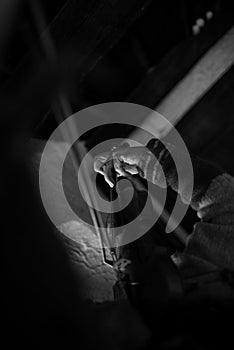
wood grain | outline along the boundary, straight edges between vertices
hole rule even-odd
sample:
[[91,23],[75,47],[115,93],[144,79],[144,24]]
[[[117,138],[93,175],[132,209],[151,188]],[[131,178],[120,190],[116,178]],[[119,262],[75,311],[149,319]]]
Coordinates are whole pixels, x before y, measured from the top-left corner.
[[[144,125],[151,126],[151,128],[158,137],[165,137],[170,131],[183,117],[217,82],[231,67],[234,62],[234,26],[228,32],[211,47],[189,71],[182,80],[178,82],[175,86],[154,109],[167,119],[171,124],[160,122],[160,125],[154,114],[148,116],[141,126],[144,130]],[[131,135],[133,138],[141,132],[137,131]],[[145,143],[149,141],[148,139],[144,139]]]

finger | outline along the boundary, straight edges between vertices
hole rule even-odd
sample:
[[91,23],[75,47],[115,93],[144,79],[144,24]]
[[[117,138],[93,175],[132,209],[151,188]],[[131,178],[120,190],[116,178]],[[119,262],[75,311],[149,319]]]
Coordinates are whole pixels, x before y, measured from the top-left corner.
[[124,167],[124,171],[132,175],[135,175],[139,173],[139,171],[137,167],[138,166],[132,165],[134,166],[130,165],[124,164],[123,169]]
[[125,164],[122,162],[117,158],[118,159],[114,159],[114,168],[116,172],[118,175],[119,176],[123,176],[123,177],[127,175],[124,169]]
[[123,162],[128,164],[129,165],[138,165],[145,150],[145,148],[143,147],[131,147],[120,150],[116,150],[113,154],[113,155],[115,159],[118,159]]
[[105,180],[112,189],[114,186],[114,181],[111,179],[110,178],[107,174],[106,172],[103,173],[104,177]]
[[115,172],[114,167],[113,160],[108,160],[110,161],[106,162],[103,168],[104,170],[104,175],[105,181],[110,185],[108,186],[112,187],[114,186],[116,181],[115,180]]
[[125,142],[121,144],[119,148],[129,148],[130,146],[130,144],[129,143],[125,141]]
[[105,153],[101,154],[96,157],[95,156],[94,163],[94,171],[103,175],[104,175],[104,172],[103,167],[109,157],[109,153]]

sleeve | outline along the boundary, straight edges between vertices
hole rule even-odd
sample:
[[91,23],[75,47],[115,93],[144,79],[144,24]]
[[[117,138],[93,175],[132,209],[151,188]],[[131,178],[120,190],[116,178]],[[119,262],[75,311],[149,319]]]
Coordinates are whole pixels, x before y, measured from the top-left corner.
[[190,235],[185,249],[185,253],[191,255],[196,256],[212,263],[223,269],[234,270],[234,178],[227,174],[222,174],[213,179],[210,185],[199,203],[197,213],[201,221],[195,224],[192,234]]
[[[191,156],[194,174],[193,192],[191,202],[192,208],[197,211],[200,222],[196,223],[192,233],[189,237],[184,253],[207,261],[221,268],[226,268],[230,270],[234,270],[234,178],[212,164],[196,157]],[[176,166],[170,154],[170,149],[171,145],[162,143],[159,139],[152,139],[147,145],[149,152],[147,157],[142,160],[141,169],[143,169],[142,176],[157,185],[162,186],[162,171],[166,179],[166,185],[169,186],[180,195],[182,201],[186,202],[187,192],[190,180],[184,172],[183,186],[178,189],[178,179]],[[160,162],[161,167],[157,166]]]

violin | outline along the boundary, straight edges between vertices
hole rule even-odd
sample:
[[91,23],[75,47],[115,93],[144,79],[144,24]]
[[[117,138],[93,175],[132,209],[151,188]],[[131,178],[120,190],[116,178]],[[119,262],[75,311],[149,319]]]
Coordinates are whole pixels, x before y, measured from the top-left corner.
[[[154,237],[156,233],[154,227],[141,237],[128,244],[121,245],[116,248],[111,248],[113,260],[112,266],[116,271],[117,277],[117,281],[113,289],[115,299],[128,299],[140,312],[147,321],[150,322],[155,319],[155,312],[163,314],[174,305],[178,305],[183,296],[183,287],[181,278],[179,272],[170,255],[170,249],[155,244]],[[114,173],[115,181],[115,186],[110,189],[110,200],[116,199],[118,195],[120,204],[132,186],[133,192],[131,203],[125,208],[122,211],[115,207],[112,211],[107,220],[107,226],[110,234],[112,227],[121,227],[137,216],[142,214],[141,212],[148,195],[147,190],[143,185],[138,176],[127,176],[129,185],[127,185],[123,188],[119,187],[117,192],[118,182],[117,176]],[[154,215],[153,208],[150,215]],[[128,232],[123,233],[128,235]]]

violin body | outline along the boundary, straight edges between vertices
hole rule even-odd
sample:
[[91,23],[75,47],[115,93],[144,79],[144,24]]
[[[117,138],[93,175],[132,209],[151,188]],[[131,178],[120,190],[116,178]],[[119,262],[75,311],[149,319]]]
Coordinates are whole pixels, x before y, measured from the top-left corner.
[[[128,244],[122,245],[116,248],[117,261],[114,265],[117,272],[118,280],[114,287],[114,293],[115,299],[124,299],[128,298],[133,305],[141,312],[145,319],[150,320],[154,319],[155,312],[165,314],[165,311],[182,298],[183,294],[183,288],[181,279],[177,268],[170,257],[170,249],[155,244],[155,235],[158,233],[152,228],[143,236]],[[141,212],[148,194],[145,188],[141,186],[138,180],[134,177],[131,182],[134,192],[131,203],[124,210],[119,212],[115,209],[115,214],[111,215],[110,219],[113,226],[117,226],[124,225],[135,217],[142,214]],[[120,199],[126,195],[128,188],[119,192]],[[150,215],[154,215],[153,208]],[[111,196],[116,196],[116,193]]]

